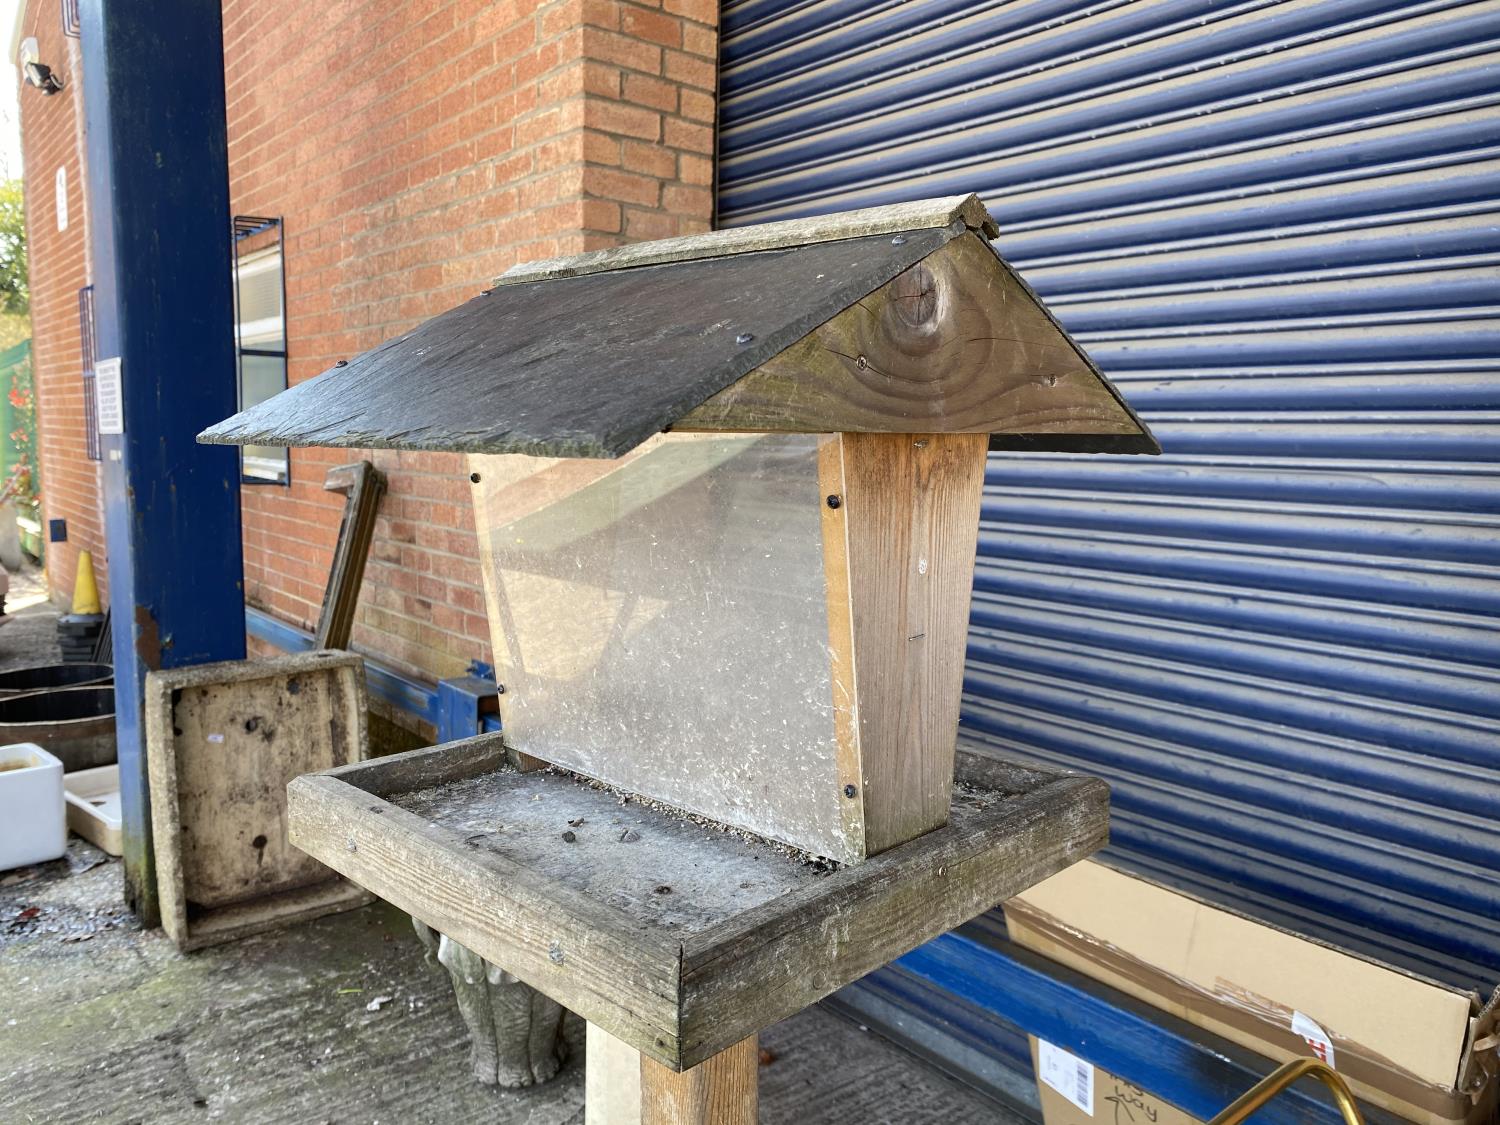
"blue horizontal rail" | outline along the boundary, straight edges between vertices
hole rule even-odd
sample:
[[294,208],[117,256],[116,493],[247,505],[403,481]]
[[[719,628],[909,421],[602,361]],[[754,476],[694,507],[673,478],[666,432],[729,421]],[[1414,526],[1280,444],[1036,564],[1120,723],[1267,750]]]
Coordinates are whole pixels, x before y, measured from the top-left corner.
[[[407,677],[365,656],[366,681],[369,694],[435,727],[439,724],[439,695],[437,686]],[[247,606],[245,612],[247,634],[289,653],[308,651],[314,647],[314,639],[311,634],[256,608]]]
[[[897,960],[880,974],[906,973],[950,993],[952,1006],[977,1006],[1103,1069],[1198,1118],[1208,1120],[1277,1067],[1276,1062],[1195,1027],[1132,997],[1011,944],[1004,936],[998,916],[992,913],[973,925],[938,938]],[[1294,1087],[1256,1113],[1259,1125],[1310,1125],[1342,1121],[1335,1107],[1323,1097]],[[1391,1125],[1395,1117],[1364,1106],[1370,1125]],[[1101,1084],[1095,1089],[1095,1100],[1111,1096]]]

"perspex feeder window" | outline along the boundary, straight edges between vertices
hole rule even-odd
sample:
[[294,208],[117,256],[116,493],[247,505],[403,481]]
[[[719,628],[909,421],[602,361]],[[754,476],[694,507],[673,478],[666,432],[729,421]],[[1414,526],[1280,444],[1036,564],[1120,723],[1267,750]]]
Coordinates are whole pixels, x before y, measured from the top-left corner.
[[618,460],[543,460],[518,456],[470,457],[498,680],[505,684],[504,728],[516,749],[632,791],[667,795],[697,812],[840,859],[852,854],[843,831],[821,526],[817,434],[672,434],[652,438]]

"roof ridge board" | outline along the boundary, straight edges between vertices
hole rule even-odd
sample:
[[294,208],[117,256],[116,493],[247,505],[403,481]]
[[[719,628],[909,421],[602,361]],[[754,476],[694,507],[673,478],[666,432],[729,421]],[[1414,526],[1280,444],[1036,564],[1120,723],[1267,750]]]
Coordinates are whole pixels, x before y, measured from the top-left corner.
[[925,229],[946,228],[959,221],[989,240],[998,236],[998,227],[977,195],[951,196],[740,227],[515,264],[494,281],[495,286],[560,279],[630,268],[794,248],[811,244]]

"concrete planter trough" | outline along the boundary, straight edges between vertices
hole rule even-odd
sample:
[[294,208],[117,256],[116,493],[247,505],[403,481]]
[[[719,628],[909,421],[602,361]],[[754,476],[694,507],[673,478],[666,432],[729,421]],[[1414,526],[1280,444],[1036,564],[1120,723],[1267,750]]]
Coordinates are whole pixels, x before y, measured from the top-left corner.
[[69,772],[109,764],[116,760],[114,689],[111,685],[63,688],[0,699],[0,745],[11,743],[33,743],[43,748],[62,762],[64,770]]

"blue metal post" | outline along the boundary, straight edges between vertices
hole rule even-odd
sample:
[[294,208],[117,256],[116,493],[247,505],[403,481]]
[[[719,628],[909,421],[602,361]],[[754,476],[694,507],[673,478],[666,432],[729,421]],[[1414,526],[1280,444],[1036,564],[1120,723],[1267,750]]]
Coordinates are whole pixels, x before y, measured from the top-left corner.
[[197,445],[195,434],[238,408],[232,334],[231,260],[221,14],[219,4],[166,0],[145,4],[82,0],[83,89],[87,127],[87,177],[98,357],[121,359],[121,434],[105,436],[102,443],[123,820],[126,900],[149,925],[158,920],[142,706],[144,677],[149,670],[245,657],[238,450]]

